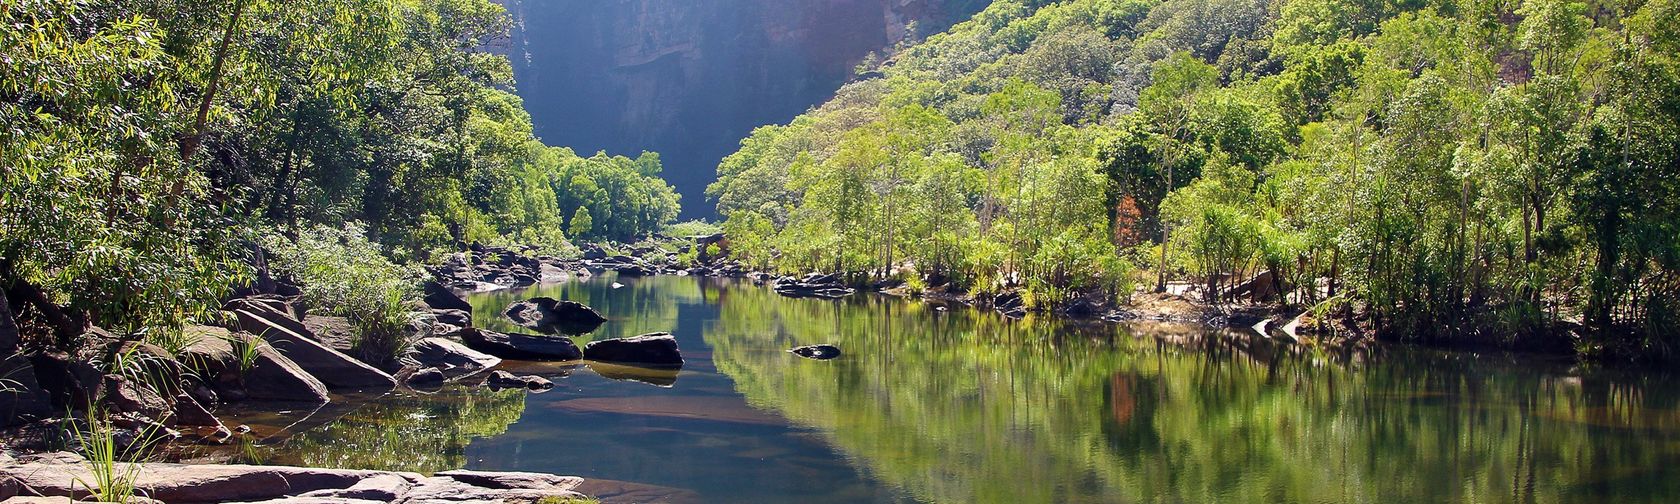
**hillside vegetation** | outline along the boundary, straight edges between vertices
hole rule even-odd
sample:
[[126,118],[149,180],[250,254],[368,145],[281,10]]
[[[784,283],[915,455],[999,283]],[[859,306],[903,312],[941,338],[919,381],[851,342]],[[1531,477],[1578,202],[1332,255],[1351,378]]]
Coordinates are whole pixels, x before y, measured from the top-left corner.
[[1122,301],[1134,291],[1187,280],[1209,301],[1226,301],[1227,287],[1268,270],[1285,303],[1400,339],[1538,346],[1569,327],[1585,327],[1591,338],[1563,341],[1589,353],[1667,357],[1677,348],[1672,329],[1680,315],[1680,159],[1680,3],[1673,1],[1445,0],[1382,2],[1355,0],[1073,0],[1058,2],[1003,0],[971,19],[866,68],[833,99],[790,123],[759,128],[718,166],[720,180],[710,187],[739,257],[765,267],[884,274],[905,264],[978,292],[1021,288],[1029,302],[1050,307],[1091,291]]

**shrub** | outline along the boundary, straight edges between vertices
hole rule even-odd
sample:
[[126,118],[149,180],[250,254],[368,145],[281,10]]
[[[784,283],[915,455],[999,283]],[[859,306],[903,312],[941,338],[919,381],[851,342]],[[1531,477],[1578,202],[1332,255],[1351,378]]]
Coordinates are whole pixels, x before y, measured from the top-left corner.
[[693,236],[711,235],[723,232],[723,228],[716,224],[703,220],[697,219],[671,224],[665,227],[663,234],[677,238]]
[[386,259],[376,245],[366,239],[361,224],[351,222],[341,229],[319,226],[302,230],[295,241],[275,235],[266,236],[262,244],[271,252],[270,265],[277,275],[290,278],[301,286],[304,304],[347,318],[357,334],[354,346],[362,359],[375,363],[388,362],[400,355],[407,345],[407,328],[414,319],[410,304],[418,298],[418,283],[425,275],[418,267],[397,265]]

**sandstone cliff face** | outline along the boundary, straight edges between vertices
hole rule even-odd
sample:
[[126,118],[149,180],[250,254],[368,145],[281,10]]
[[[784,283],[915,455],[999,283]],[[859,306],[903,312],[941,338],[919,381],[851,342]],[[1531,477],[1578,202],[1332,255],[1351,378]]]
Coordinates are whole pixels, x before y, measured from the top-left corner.
[[516,20],[508,53],[514,64],[519,93],[532,113],[538,135],[548,144],[574,146],[582,155],[598,150],[631,156],[644,149],[661,152],[667,176],[683,195],[684,217],[710,216],[712,205],[703,198],[703,187],[713,179],[716,163],[756,126],[784,121],[825,100],[851,75],[852,68],[871,51],[879,51],[913,35],[906,29],[914,22],[916,33],[935,33],[983,8],[986,0],[502,0]]

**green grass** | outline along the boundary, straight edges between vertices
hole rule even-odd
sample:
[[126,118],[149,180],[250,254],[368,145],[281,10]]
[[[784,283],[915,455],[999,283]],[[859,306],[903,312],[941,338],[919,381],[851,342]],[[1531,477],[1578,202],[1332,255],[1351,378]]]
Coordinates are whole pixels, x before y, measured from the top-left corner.
[[72,485],[72,490],[79,486],[87,491],[94,500],[105,502],[129,502],[137,494],[136,479],[140,466],[121,460],[123,450],[116,444],[114,427],[96,411],[90,409],[85,420],[86,427],[74,421],[70,422],[72,436],[77,441],[90,473],[88,479],[77,478]]

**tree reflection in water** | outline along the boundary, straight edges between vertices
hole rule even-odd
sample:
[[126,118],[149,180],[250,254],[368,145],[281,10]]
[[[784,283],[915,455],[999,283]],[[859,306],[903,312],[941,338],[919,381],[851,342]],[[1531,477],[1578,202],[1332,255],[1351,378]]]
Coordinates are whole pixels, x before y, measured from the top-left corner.
[[[1232,331],[1165,325],[1091,326],[1030,319],[1013,322],[972,310],[935,311],[922,304],[868,296],[833,302],[784,299],[761,289],[732,289],[722,302],[719,321],[704,334],[718,369],[732,378],[750,403],[825,432],[833,444],[875,476],[924,500],[941,502],[1306,501],[1481,501],[1660,500],[1680,493],[1674,468],[1680,432],[1674,389],[1666,379],[1622,380],[1609,376],[1570,377],[1568,370],[1512,358],[1391,348],[1345,354]],[[814,343],[837,343],[847,355],[828,363],[792,358],[779,350]]]

